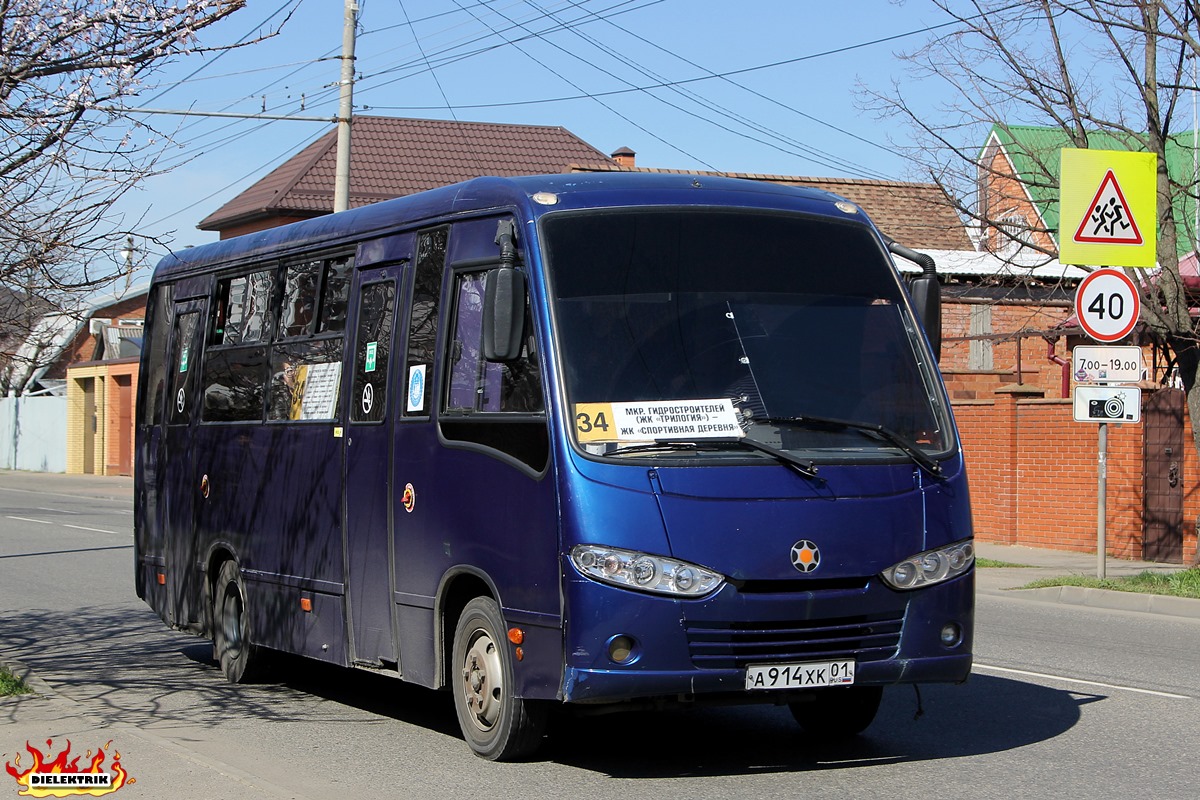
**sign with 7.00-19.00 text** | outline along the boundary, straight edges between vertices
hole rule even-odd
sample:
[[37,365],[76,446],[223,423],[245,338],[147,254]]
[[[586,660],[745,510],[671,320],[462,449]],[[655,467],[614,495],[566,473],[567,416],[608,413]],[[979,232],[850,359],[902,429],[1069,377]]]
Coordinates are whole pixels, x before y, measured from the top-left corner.
[[1126,385],[1142,379],[1143,366],[1141,348],[1136,346],[1077,346],[1072,351],[1073,378],[1080,384],[1075,387],[1073,397],[1074,421],[1098,423],[1136,423],[1140,421],[1141,391],[1139,387]]

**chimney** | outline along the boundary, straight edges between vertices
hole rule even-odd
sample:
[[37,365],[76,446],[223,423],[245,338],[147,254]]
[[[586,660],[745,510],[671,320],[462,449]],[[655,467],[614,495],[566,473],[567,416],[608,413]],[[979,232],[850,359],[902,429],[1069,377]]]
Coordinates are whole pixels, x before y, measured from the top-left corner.
[[624,169],[633,169],[635,166],[635,161],[636,153],[628,147],[622,147],[611,154],[611,157],[616,161],[618,165]]

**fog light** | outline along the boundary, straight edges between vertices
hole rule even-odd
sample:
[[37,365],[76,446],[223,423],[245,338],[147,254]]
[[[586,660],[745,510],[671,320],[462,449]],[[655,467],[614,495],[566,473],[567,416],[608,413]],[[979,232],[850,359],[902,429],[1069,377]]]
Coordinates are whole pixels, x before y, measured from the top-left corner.
[[636,653],[636,642],[632,637],[625,635],[619,635],[610,639],[608,643],[608,655],[611,661],[617,664],[626,664],[634,660]]
[[941,630],[940,637],[942,644],[947,647],[954,647],[961,643],[962,635],[962,628],[956,623],[947,623]]

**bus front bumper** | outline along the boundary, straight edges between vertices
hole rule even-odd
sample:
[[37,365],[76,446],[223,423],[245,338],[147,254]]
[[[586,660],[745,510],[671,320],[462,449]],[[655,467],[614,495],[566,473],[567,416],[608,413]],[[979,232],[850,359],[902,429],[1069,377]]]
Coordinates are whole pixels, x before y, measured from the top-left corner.
[[[572,607],[560,699],[572,703],[602,703],[657,699],[716,700],[743,702],[784,702],[798,690],[747,689],[747,667],[775,664],[792,667],[849,660],[854,662],[854,685],[879,685],[962,682],[970,675],[975,577],[972,571],[949,582],[910,592],[895,592],[874,579],[864,589],[823,593],[745,595],[728,585],[707,600],[689,601],[630,592],[589,581],[568,581],[567,594]],[[962,633],[949,644],[941,637],[948,624]]]

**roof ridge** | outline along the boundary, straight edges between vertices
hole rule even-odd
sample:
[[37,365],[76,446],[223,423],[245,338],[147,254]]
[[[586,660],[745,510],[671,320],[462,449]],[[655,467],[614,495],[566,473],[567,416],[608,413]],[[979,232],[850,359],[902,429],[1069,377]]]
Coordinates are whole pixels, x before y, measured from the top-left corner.
[[[919,187],[933,189],[940,188],[934,183],[842,177],[799,176],[779,174],[730,171],[693,170],[673,168],[643,167],[624,167],[606,164],[601,167],[604,171],[637,172],[655,174],[679,174],[737,178],[774,182],[785,181],[801,181],[819,184],[845,184],[867,186],[912,188]],[[574,164],[570,166],[583,170],[597,170],[589,165]]]

